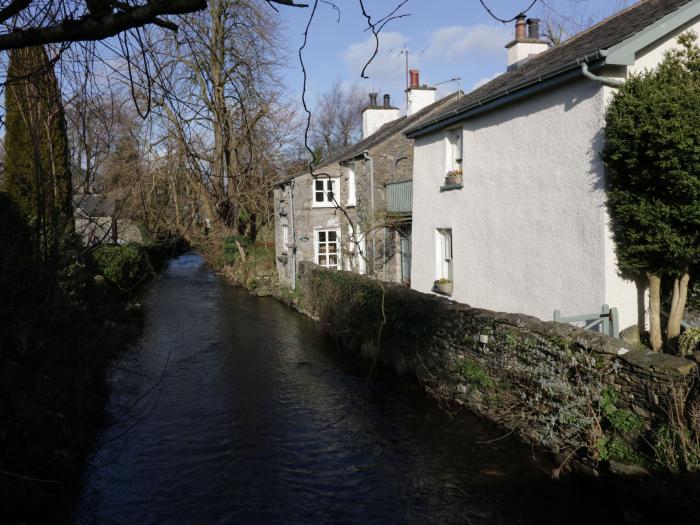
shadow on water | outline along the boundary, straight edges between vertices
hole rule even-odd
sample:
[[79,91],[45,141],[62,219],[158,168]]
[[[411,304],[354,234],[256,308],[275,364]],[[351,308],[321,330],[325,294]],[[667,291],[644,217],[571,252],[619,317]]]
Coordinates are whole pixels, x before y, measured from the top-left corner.
[[138,346],[115,366],[111,374],[110,421],[88,471],[75,522],[79,524],[232,523],[445,523],[496,524],[625,523],[613,497],[587,480],[551,481],[551,464],[511,437],[490,441],[502,436],[503,431],[465,412],[453,420],[413,385],[381,377],[367,379],[367,367],[336,349],[311,321],[271,299],[256,298],[226,284],[204,265],[200,256],[189,253],[174,260],[146,300],[146,328]]

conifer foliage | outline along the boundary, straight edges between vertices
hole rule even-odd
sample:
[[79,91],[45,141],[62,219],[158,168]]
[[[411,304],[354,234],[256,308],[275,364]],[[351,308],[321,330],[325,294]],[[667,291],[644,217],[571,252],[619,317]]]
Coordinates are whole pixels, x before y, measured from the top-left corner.
[[43,47],[34,47],[11,51],[6,92],[5,179],[5,189],[19,206],[34,232],[35,256],[46,264],[56,258],[61,240],[72,227],[72,190],[65,116],[57,80],[51,63]]
[[649,282],[650,300],[650,338],[653,349],[659,351],[663,344],[660,311],[662,277],[672,278],[672,295],[666,337],[672,346],[680,333],[680,322],[684,315],[691,270],[700,260],[700,110],[700,50],[695,33],[687,32],[678,37],[678,48],[668,52],[657,69],[630,77],[612,100],[606,118],[604,159],[609,170],[606,184],[607,198],[619,267],[624,276],[637,279],[646,276]]

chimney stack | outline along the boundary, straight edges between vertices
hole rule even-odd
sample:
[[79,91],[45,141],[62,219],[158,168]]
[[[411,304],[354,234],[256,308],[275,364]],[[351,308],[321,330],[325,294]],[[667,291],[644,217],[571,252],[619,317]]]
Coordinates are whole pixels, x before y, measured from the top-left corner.
[[536,18],[532,18],[527,20],[528,34],[528,39],[535,40],[540,40],[539,30],[539,26],[540,20]]
[[406,91],[407,95],[407,116],[409,117],[426,107],[430,105],[436,101],[436,88],[425,85],[421,86],[420,84],[419,69],[412,69],[409,71],[410,75],[410,83],[409,87]]
[[408,88],[416,88],[420,86],[419,77],[419,70],[415,69],[411,69],[409,72],[410,76],[410,87]]
[[515,27],[516,31],[515,37],[515,41],[522,41],[527,39],[526,28],[526,16],[523,14],[517,15]]
[[540,40],[539,29],[540,20],[535,18],[529,20],[522,14],[516,18],[515,29],[515,39],[506,46],[508,53],[507,70],[515,69],[526,62],[533,56],[546,51],[549,47],[545,41]]
[[383,105],[379,106],[377,101],[378,93],[369,93],[370,105],[362,112],[363,122],[363,139],[373,134],[382,126],[399,118],[400,114],[398,109],[391,106],[390,94],[385,94],[383,98]]

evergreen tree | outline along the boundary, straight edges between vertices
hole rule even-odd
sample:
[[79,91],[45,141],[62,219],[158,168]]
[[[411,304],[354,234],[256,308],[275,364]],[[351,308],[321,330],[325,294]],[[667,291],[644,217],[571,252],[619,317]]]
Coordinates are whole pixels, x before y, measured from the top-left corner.
[[43,47],[11,50],[6,90],[5,189],[17,203],[28,221],[33,225],[35,249],[35,255],[49,265],[56,260],[60,241],[72,226],[72,190],[65,116],[57,80],[51,63]]
[[650,337],[653,349],[659,351],[663,345],[660,315],[662,275],[673,278],[672,300],[666,334],[672,344],[680,333],[680,323],[684,315],[691,269],[700,262],[700,110],[700,49],[696,44],[696,35],[690,31],[678,37],[679,48],[668,52],[657,69],[630,77],[612,100],[606,118],[604,159],[609,169],[607,180],[607,199],[620,270],[625,277],[636,278],[647,276],[650,292]]

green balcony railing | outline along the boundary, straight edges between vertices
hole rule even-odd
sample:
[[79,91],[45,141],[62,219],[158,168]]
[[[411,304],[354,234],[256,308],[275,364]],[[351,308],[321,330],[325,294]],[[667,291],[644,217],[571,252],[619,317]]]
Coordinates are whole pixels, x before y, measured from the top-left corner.
[[412,210],[412,180],[408,180],[404,181],[394,182],[387,183],[387,212],[395,214],[411,214]]

